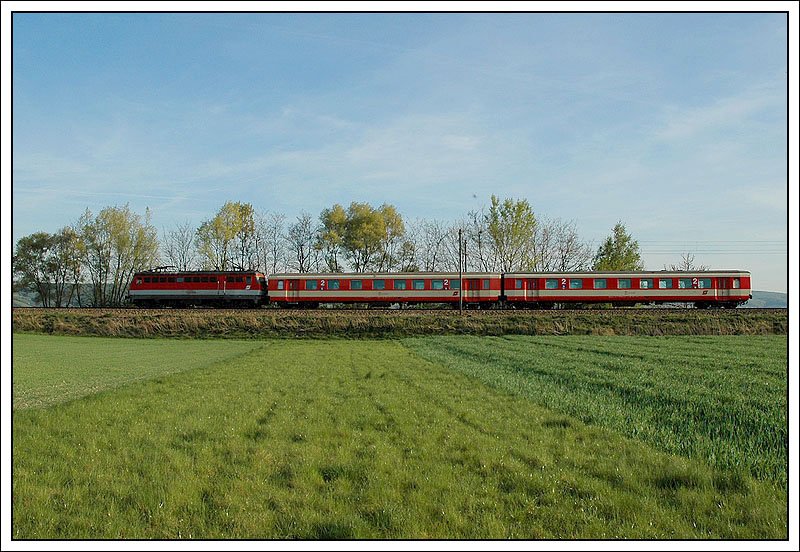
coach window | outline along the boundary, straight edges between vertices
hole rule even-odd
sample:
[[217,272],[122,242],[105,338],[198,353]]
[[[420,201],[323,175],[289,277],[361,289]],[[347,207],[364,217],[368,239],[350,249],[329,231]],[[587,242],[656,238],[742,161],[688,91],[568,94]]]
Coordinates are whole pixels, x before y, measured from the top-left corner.
[[397,290],[405,290],[406,288],[406,281],[404,280],[394,280],[394,289]]
[[374,280],[373,283],[373,289],[378,290],[385,290],[385,280]]
[[640,289],[652,289],[653,287],[653,279],[647,278],[643,278],[641,279],[640,280]]
[[145,283],[150,283],[151,281],[150,277],[145,277],[144,280]]
[[545,286],[546,289],[558,289],[558,279],[546,279]]
[[450,289],[456,290],[460,289],[461,284],[459,280],[457,279],[450,281]]
[[201,282],[209,282],[209,277],[207,276],[202,276],[201,278]]
[[672,284],[672,279],[670,278],[663,278],[659,279],[658,284],[659,289],[670,289],[673,287]]
[[340,288],[340,284],[339,280],[329,280],[328,283],[328,289],[331,290],[339,290]]
[[678,279],[678,288],[681,289],[691,289],[692,287],[692,282],[691,278],[682,278]]
[[483,289],[486,290],[490,289],[490,280],[488,279],[483,279]]
[[169,277],[168,280],[168,282],[173,283],[175,283],[176,279],[175,277]]
[[198,276],[194,276],[193,278],[192,276],[192,281],[197,283],[201,281],[201,278]]
[[318,286],[318,284],[317,280],[306,280],[306,290],[316,290]]
[[617,280],[618,284],[618,289],[630,289],[631,287],[631,280],[627,278],[621,278]]
[[277,289],[280,290],[284,290],[284,280],[278,280],[277,283]]
[[606,289],[607,287],[607,279],[603,278],[595,278],[594,281],[593,285],[594,289]]
[[431,283],[431,289],[436,290],[442,290],[443,288],[443,280],[432,280]]
[[711,279],[709,278],[700,278],[699,281],[699,288],[705,289],[709,289],[712,287],[711,284]]
[[413,289],[418,290],[424,290],[424,280],[413,280]]
[[353,290],[361,290],[362,288],[362,281],[360,280],[351,280],[350,285],[350,289]]
[[740,289],[740,279],[738,278],[733,278],[732,281],[732,288],[735,289]]
[[582,280],[580,279],[570,279],[569,282],[569,288],[572,289],[582,289]]
[[523,287],[523,280],[519,279],[515,279],[515,289],[522,289]]

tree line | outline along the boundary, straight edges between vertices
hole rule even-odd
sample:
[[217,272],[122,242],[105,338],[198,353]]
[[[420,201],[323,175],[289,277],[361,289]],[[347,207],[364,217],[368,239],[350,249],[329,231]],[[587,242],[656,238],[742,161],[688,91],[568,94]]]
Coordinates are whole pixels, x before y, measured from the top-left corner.
[[215,214],[195,228],[188,220],[162,232],[160,239],[147,209],[143,217],[131,211],[128,205],[106,207],[95,215],[87,209],[79,220],[53,234],[38,232],[19,239],[13,259],[14,289],[34,292],[43,306],[113,306],[122,304],[133,273],[161,265],[180,270],[256,270],[269,274],[283,272],[384,272],[457,271],[502,272],[605,270],[642,270],[639,246],[620,221],[597,250],[579,236],[575,222],[536,215],[527,200],[502,199],[492,195],[488,206],[470,212],[454,222],[418,219],[406,221],[394,206],[353,202],[347,207],[337,204],[322,210],[317,218],[304,211],[291,220],[281,213],[256,210],[250,203],[227,201]]

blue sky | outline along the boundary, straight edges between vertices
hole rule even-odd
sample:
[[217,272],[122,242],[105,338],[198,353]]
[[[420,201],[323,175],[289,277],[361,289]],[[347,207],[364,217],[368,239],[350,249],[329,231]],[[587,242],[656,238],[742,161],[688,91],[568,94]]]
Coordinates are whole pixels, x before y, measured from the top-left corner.
[[13,240],[38,230],[53,231],[76,220],[84,210],[128,203],[140,214],[149,206],[159,230],[188,219],[198,226],[227,200],[250,202],[258,209],[295,215],[353,201],[395,204],[408,222],[419,217],[451,221],[488,203],[490,195],[528,199],[536,212],[551,218],[574,219],[581,235],[597,247],[620,219],[640,243],[648,270],[679,261],[683,251],[694,251],[696,263],[752,271],[756,290],[787,290],[787,22],[782,14],[73,14],[14,14],[13,25]]

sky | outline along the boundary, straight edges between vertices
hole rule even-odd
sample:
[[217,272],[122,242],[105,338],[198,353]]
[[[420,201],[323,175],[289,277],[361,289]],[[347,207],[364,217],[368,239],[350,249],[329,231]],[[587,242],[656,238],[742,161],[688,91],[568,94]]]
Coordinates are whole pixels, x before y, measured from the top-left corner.
[[36,231],[53,232],[76,221],[83,212],[126,203],[142,216],[148,207],[160,232],[188,220],[197,227],[229,200],[253,203],[255,209],[295,216],[354,201],[395,205],[408,223],[420,218],[453,221],[488,204],[490,196],[528,200],[538,216],[574,220],[579,233],[595,250],[619,220],[638,241],[646,269],[660,270],[688,251],[709,268],[750,270],[756,290],[787,292],[788,231],[787,16],[781,13],[249,13],[158,14],[16,13],[12,22],[12,232],[14,241]]

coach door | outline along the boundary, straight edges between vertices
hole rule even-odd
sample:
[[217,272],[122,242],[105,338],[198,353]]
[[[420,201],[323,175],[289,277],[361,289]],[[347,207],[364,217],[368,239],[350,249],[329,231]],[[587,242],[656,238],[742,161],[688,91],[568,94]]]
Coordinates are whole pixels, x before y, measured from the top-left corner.
[[466,286],[464,286],[465,300],[478,300],[480,296],[481,279],[475,278],[466,279]]
[[287,280],[288,294],[288,302],[298,302],[300,297],[299,289],[300,285],[300,280],[291,279]]

